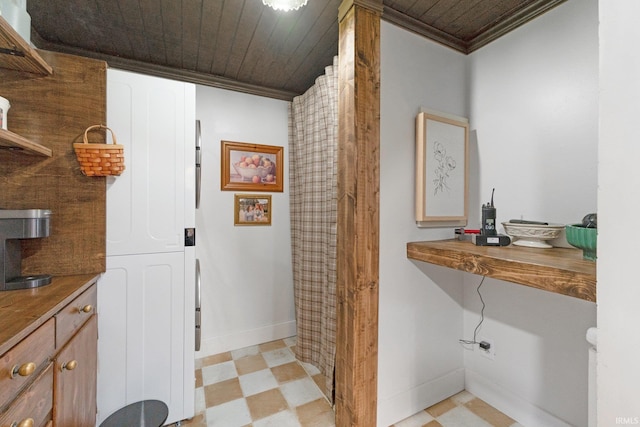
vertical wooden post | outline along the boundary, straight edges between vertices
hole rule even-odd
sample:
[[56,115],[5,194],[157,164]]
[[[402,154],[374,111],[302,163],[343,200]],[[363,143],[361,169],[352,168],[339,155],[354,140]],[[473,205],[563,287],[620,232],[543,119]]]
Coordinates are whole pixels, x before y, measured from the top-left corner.
[[379,163],[380,141],[380,18],[382,11],[382,0],[344,0],[339,9],[339,70],[338,131],[339,145],[338,164],[337,287],[336,388],[335,405],[337,427],[371,427],[376,425],[377,401],[378,308],[379,262]]

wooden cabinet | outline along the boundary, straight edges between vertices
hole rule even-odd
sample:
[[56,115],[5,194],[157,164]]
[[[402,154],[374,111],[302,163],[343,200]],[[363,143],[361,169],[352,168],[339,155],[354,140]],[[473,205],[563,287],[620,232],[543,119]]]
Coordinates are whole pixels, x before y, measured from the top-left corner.
[[97,341],[97,316],[92,315],[88,321],[58,354],[54,363],[55,370],[54,375],[54,425],[60,427],[74,427],[95,426],[96,416],[96,379],[97,365],[96,361]]
[[[1,357],[0,362],[0,406],[9,406],[0,418],[0,426],[29,425],[29,420],[33,420],[32,426],[40,426],[50,418],[52,408],[53,380],[50,358],[54,350],[54,335],[55,325],[54,319],[50,319]],[[21,396],[16,399],[17,394]]]
[[3,304],[0,308],[0,427],[30,426],[35,427],[94,427],[96,420],[97,325],[96,306],[96,276],[83,275],[63,278],[54,278],[52,284],[38,289],[2,292]]
[[97,342],[97,317],[95,313],[97,298],[97,291],[96,284],[92,286],[66,306],[55,315],[56,325],[56,345],[57,355],[54,362],[54,425],[61,427],[75,427],[94,426],[96,419]]
[[7,404],[39,374],[48,363],[55,347],[54,342],[55,323],[54,319],[50,319],[1,357],[0,362],[0,371],[2,374],[0,377],[0,407]]
[[48,363],[45,369],[27,388],[15,401],[9,408],[0,415],[0,427],[35,427],[47,425],[51,422],[51,413],[53,398],[53,379],[52,364]]

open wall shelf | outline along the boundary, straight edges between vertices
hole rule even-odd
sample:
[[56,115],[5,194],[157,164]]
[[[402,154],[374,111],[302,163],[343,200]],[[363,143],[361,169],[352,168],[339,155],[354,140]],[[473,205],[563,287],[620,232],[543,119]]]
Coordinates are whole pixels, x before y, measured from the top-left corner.
[[582,250],[568,248],[538,249],[514,246],[499,247],[495,246],[477,246],[471,243],[452,239],[453,240],[414,242],[407,243],[407,257],[412,259],[528,286],[593,302],[596,302],[596,262],[582,259]]
[[52,150],[48,148],[12,132],[0,128],[0,148],[19,151],[23,153],[47,157],[52,157]]
[[43,75],[49,75],[53,74],[53,70],[51,66],[45,62],[41,56],[14,30],[2,16],[0,16],[0,68],[3,68]]

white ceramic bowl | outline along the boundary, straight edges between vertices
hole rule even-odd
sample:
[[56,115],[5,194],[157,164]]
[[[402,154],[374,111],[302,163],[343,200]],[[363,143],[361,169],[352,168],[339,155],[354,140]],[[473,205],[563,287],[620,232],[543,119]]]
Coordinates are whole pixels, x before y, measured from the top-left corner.
[[253,168],[247,167],[241,167],[239,163],[232,164],[237,173],[242,176],[243,179],[247,180],[251,180],[254,176],[258,176],[262,179],[266,178],[269,173],[273,173],[275,169],[274,164],[270,167],[258,166]]
[[539,224],[523,224],[507,222],[502,223],[506,233],[513,239],[513,245],[536,248],[549,248],[553,247],[545,241],[553,239],[558,237],[565,226],[561,224],[537,225]]

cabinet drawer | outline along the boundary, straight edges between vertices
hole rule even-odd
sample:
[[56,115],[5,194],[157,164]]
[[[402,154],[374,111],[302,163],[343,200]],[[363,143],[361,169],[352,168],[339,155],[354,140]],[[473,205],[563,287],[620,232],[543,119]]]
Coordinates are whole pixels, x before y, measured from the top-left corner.
[[95,312],[97,300],[97,289],[95,283],[83,293],[76,298],[55,315],[56,323],[55,345],[57,349],[61,348],[80,328]]
[[33,419],[33,426],[40,426],[44,425],[46,421],[51,419],[53,404],[53,374],[52,363],[45,370],[16,400],[0,418],[0,427],[10,427],[18,425],[29,418]]
[[54,350],[54,346],[55,326],[54,319],[50,319],[33,332],[23,340],[12,348],[4,355],[0,359],[0,409],[10,402],[22,388],[26,386],[48,361]]

